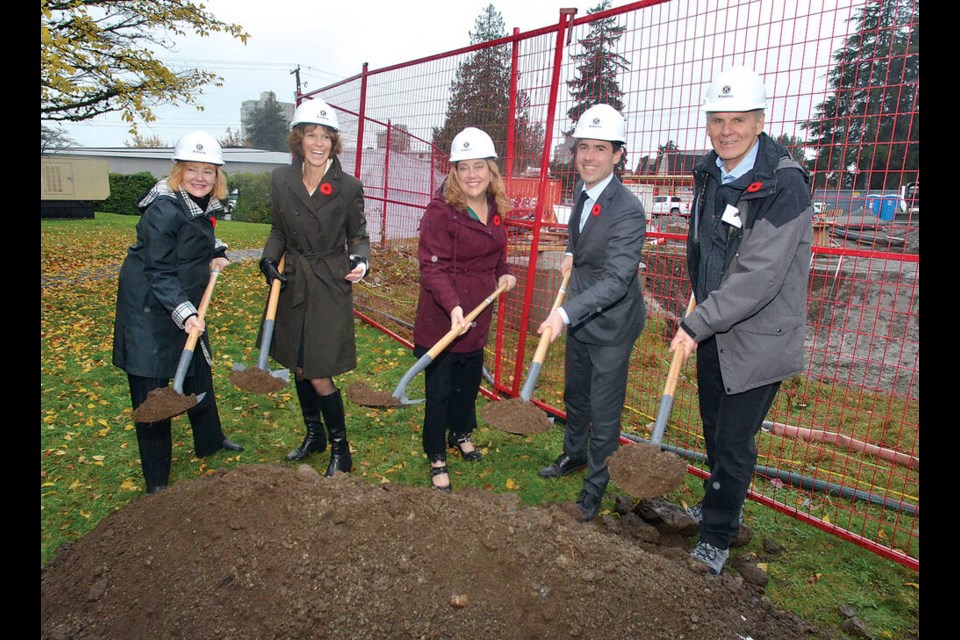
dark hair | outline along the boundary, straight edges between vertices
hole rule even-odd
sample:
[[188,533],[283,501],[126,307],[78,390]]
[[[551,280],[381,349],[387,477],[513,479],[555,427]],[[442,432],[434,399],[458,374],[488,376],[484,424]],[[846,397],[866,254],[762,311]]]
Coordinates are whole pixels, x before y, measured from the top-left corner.
[[322,127],[330,136],[332,140],[331,156],[338,156],[342,150],[342,142],[339,133],[335,130],[325,125],[313,124],[308,124],[295,125],[291,130],[288,139],[288,146],[290,151],[294,157],[300,160],[304,160],[303,145],[304,136],[309,127]]

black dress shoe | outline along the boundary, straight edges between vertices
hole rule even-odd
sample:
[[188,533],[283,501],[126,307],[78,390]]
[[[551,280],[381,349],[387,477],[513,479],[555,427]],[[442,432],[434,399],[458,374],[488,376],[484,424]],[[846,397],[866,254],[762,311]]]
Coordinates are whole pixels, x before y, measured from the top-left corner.
[[561,454],[554,463],[538,471],[538,475],[543,478],[562,477],[587,466],[587,459],[575,459],[571,458],[565,454]]
[[451,433],[448,436],[448,446],[457,450],[461,456],[465,461],[474,462],[481,460],[483,456],[476,448],[468,452],[464,450],[463,445],[467,443],[472,444],[469,433]]
[[582,514],[581,521],[585,522],[593,520],[596,516],[601,502],[601,498],[593,495],[582,489],[576,502],[576,506]]
[[155,494],[167,489],[167,485],[156,485],[154,486],[148,487],[147,492],[149,494]]
[[245,449],[242,446],[236,443],[225,437],[221,444],[221,448],[231,451],[237,452],[241,452]]

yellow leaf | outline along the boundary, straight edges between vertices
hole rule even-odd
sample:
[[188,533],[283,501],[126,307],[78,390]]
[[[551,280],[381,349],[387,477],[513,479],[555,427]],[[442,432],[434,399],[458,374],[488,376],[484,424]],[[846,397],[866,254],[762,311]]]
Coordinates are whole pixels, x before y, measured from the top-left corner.
[[884,530],[883,529],[879,529],[877,533],[877,538],[880,540],[886,540],[887,536]]
[[907,582],[903,585],[906,586],[911,587],[916,589],[919,590],[919,584],[914,582]]
[[92,515],[92,511],[85,511],[81,509],[80,511],[80,515],[86,519],[90,519]]
[[134,425],[130,424],[126,424],[124,427],[124,431],[129,431],[134,429],[135,427]]
[[70,484],[69,489],[74,490],[82,486],[80,482],[77,480],[75,480]]
[[766,573],[768,570],[768,563],[764,562],[759,562],[755,565],[764,572]]
[[510,490],[515,490],[519,488],[517,483],[512,479],[508,478],[505,484],[506,488]]
[[103,461],[105,458],[105,456],[103,455],[96,455],[92,456],[94,460],[99,461]]
[[101,418],[97,420],[98,423],[104,426],[109,426],[106,420]]
[[129,492],[138,491],[139,488],[134,482],[131,478],[125,478],[119,487],[121,491]]
[[831,522],[828,514],[826,514],[822,517],[822,521],[829,524]]
[[45,482],[40,486],[45,487],[50,487],[55,486],[55,482]]

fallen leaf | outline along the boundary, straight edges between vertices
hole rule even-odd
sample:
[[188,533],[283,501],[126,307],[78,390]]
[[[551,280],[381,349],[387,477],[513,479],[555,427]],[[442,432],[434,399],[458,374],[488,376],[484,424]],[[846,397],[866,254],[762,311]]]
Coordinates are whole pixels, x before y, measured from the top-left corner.
[[508,478],[506,481],[505,485],[507,489],[512,490],[516,490],[520,487],[519,486],[513,479]]
[[132,478],[125,478],[119,487],[120,490],[126,492],[131,492],[138,491],[139,487],[135,483]]

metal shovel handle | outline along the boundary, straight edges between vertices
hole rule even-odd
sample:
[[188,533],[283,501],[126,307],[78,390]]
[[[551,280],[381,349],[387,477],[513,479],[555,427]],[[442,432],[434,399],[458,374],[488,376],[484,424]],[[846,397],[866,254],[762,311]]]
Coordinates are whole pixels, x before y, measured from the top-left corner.
[[[552,329],[547,326],[542,333],[536,350],[526,379],[521,391],[520,395],[523,400],[529,401],[538,379],[541,368],[544,361],[551,341]],[[566,293],[572,269],[564,274],[561,284],[550,311],[551,313],[561,306]]]
[[[680,370],[685,360],[686,349],[682,345],[678,345],[673,354],[664,389],[651,438],[651,443],[657,445],[661,443],[672,408],[674,393],[678,380]],[[694,309],[696,305],[694,294],[692,292],[684,317],[688,316]]]
[[[280,292],[283,283],[279,279],[275,278],[271,283],[270,293],[268,299],[268,303],[261,333],[261,346],[256,367],[264,371],[268,370],[268,358],[274,330],[276,314]],[[282,255],[277,268],[280,273],[282,273],[285,265],[285,255]]]
[[[424,400],[409,400],[406,396],[406,387],[413,378],[422,371],[454,340],[461,334],[462,328],[454,327],[449,331],[403,375],[400,381],[392,394],[394,398],[400,399],[402,404],[416,404]],[[506,284],[500,286],[464,317],[464,323],[469,324],[488,306],[501,294],[506,290]]]
[[[183,350],[180,357],[174,378],[173,385],[174,390],[181,395],[183,394],[183,382],[192,359],[195,348],[200,335],[200,329],[194,328],[189,334]],[[198,311],[198,319],[203,320],[209,307],[215,285],[219,274],[219,270],[211,270],[209,282],[203,295]],[[199,396],[198,402],[203,397]]]

